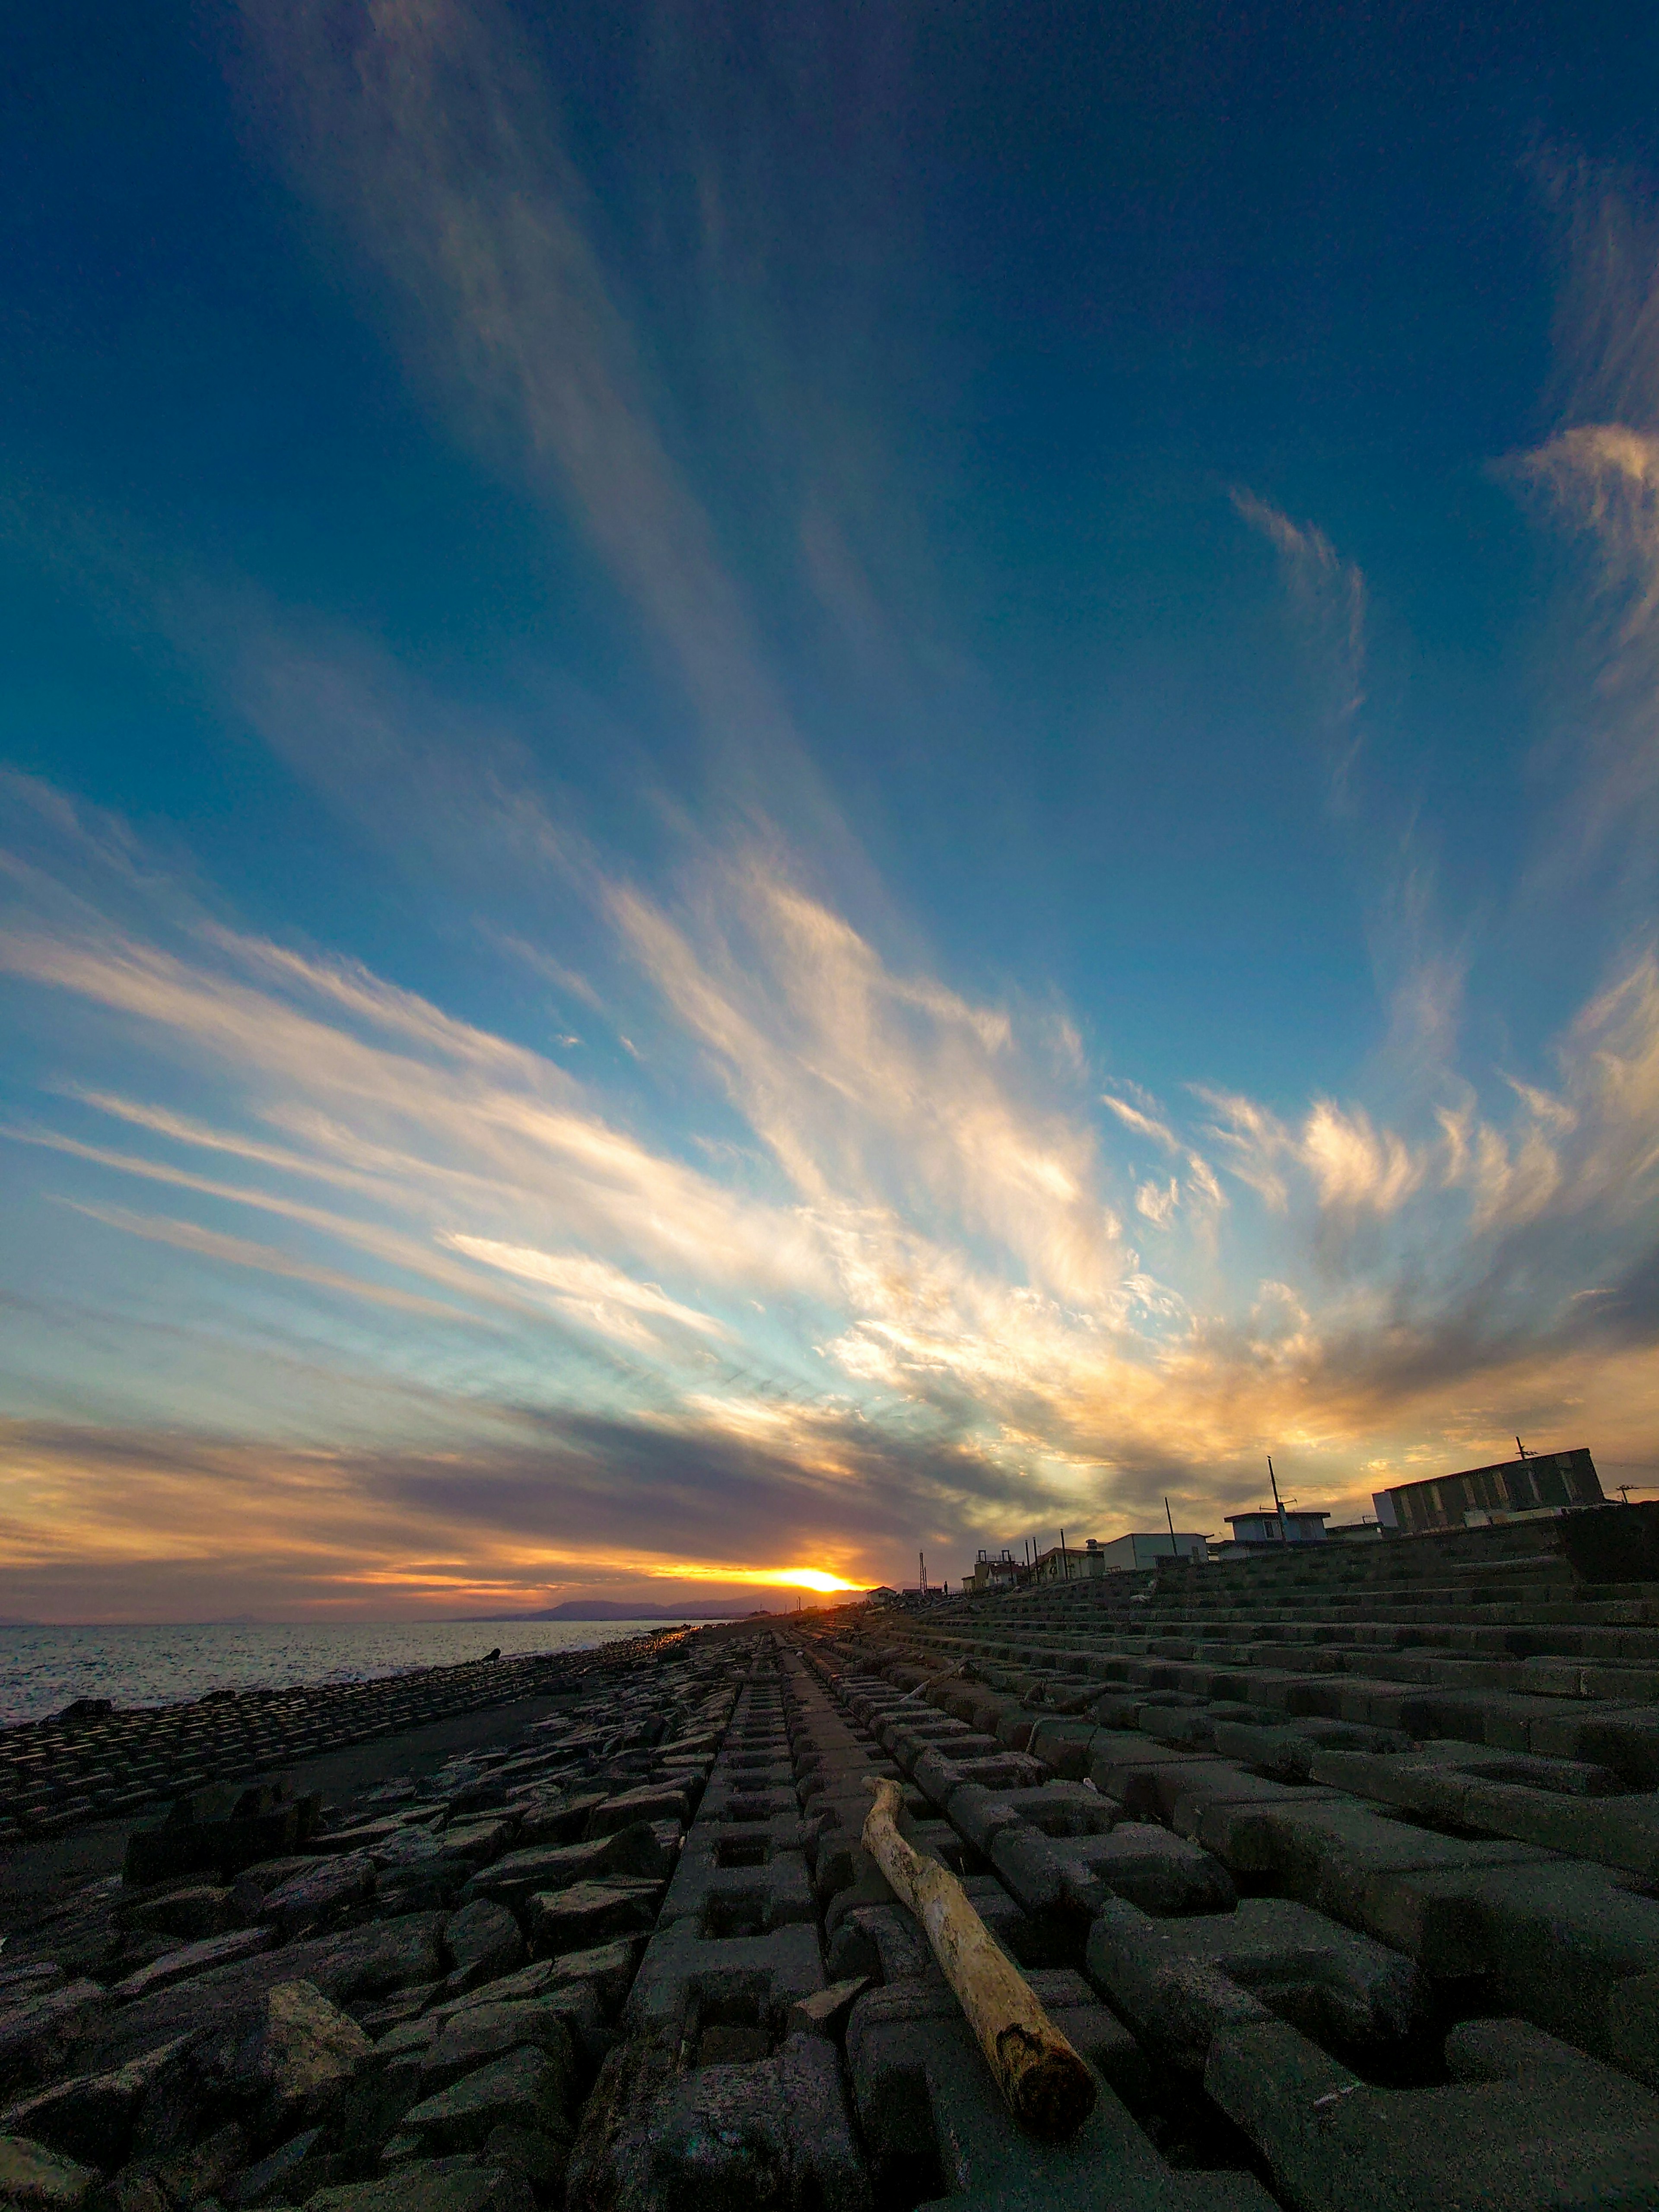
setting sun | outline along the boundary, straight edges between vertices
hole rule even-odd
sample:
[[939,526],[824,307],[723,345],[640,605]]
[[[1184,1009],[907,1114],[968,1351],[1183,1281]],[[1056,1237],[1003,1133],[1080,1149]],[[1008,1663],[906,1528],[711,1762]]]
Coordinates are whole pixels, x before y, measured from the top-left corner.
[[653,1577],[715,1582],[739,1584],[807,1589],[821,1594],[860,1591],[868,1585],[846,1580],[824,1570],[799,1566],[757,1568],[712,1564],[677,1562],[653,1565],[647,1570]]

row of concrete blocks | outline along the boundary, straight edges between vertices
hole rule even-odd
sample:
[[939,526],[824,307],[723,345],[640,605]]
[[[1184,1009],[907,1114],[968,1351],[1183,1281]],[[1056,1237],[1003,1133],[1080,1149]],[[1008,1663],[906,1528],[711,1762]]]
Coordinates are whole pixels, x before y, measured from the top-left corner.
[[[1170,1747],[1213,1751],[1276,1781],[1322,1783],[1427,1818],[1595,1862],[1649,1883],[1659,1879],[1659,1797],[1650,1787],[1659,1714],[1612,1716],[1599,1725],[1580,1716],[1573,1755],[1527,1747],[1522,1715],[1464,1715],[1466,1723],[1485,1720],[1484,1741],[1418,1741],[1398,1730],[1328,1717],[1280,1711],[1171,1690],[1085,1698],[1068,1692],[1064,1677],[1018,1674],[988,1667],[977,1670],[1024,1691],[1024,1699],[979,1686],[946,1687],[933,1702],[1006,1745],[1030,1748],[1060,1774],[1078,1778],[1117,1760],[1124,1729],[1134,1729]],[[1074,1711],[1086,1704],[1086,1717],[1053,1717],[1030,1708],[1034,1698]],[[894,1674],[901,1682],[924,1677],[900,1665]]]
[[[1100,2101],[1084,2133],[1066,2147],[1036,2146],[1017,2130],[915,1924],[900,1909],[857,1843],[874,1775],[895,1771],[865,1731],[836,1707],[790,1652],[775,1678],[753,1678],[744,1692],[623,2016],[629,2040],[612,2056],[586,2108],[569,2174],[572,2212],[665,2212],[697,2200],[781,2212],[866,2212],[870,2206],[1090,2205],[1138,2212],[1263,2212],[1273,2200],[1251,2175],[1177,2170],[1166,2164],[1123,2099],[1150,2096],[1152,2071],[1138,2042],[1072,1968],[1031,1966],[1046,2002],[1097,2073]],[[975,1903],[1012,1951],[1035,1959],[1043,1936],[989,1872],[969,1877]],[[923,1849],[934,1826],[915,1796],[906,1825]]]
[[[940,1626],[911,1656],[934,1673],[952,1661],[968,1661],[990,1676],[1006,1669],[1071,1688],[1080,1703],[1117,1692],[1122,1725],[1133,1725],[1136,1709],[1161,1703],[1263,1708],[1270,1719],[1310,1717],[1480,1743],[1494,1748],[1603,1763],[1632,1790],[1659,1785],[1659,1713],[1648,1692],[1613,1696],[1597,1691],[1580,1669],[1545,1694],[1532,1677],[1511,1686],[1449,1678],[1414,1680],[1430,1662],[1380,1657],[1364,1674],[1351,1671],[1341,1652],[1264,1645],[1199,1658],[1165,1654],[1114,1655],[1093,1636],[1005,1641]],[[1432,1662],[1440,1675],[1454,1662]]]
[[[88,1821],[135,1813],[214,1781],[229,1781],[413,1727],[525,1698],[562,1683],[574,1671],[568,1655],[548,1654],[518,1660],[439,1669],[410,1681],[329,1686],[301,1699],[252,1700],[256,1714],[280,1710],[282,1721],[250,1732],[244,1725],[240,1700],[204,1700],[174,1710],[118,1711],[81,1726],[31,1723],[0,1732],[0,1844],[55,1836]],[[126,1781],[118,1773],[100,1780],[104,1762],[123,1757],[124,1750],[143,1753],[143,1772]]]
[[[1412,1831],[1322,1791],[1298,1793],[1217,1759],[1128,1742],[1099,1783],[1038,1781],[1039,1764],[922,1703],[912,1681],[831,1674],[836,1687],[927,1799],[966,1863],[988,1859],[1050,1948],[1080,1949],[1090,1978],[1133,2028],[1155,2065],[1194,2078],[1251,2142],[1285,2201],[1322,2211],[1368,2199],[1380,2205],[1653,2203],[1659,2184],[1659,2102],[1633,2081],[1523,2020],[1467,2019],[1442,2042],[1448,1965],[1470,1972],[1468,1957],[1415,1958],[1294,1897],[1231,1897],[1265,1804],[1301,1797],[1325,1843],[1328,1881],[1345,1858],[1350,1906],[1387,1892],[1448,1908],[1429,1917],[1443,1943],[1470,1915],[1452,1899],[1460,1883],[1509,1878],[1510,1897],[1545,1932],[1546,1967],[1522,1972],[1535,1998],[1565,1962],[1550,1954],[1551,1898],[1525,1903],[1547,1854],[1494,1865],[1492,1848]],[[1577,1869],[1577,1985],[1559,1990],[1558,2005],[1623,2027],[1626,2049],[1654,2055],[1641,2019],[1645,1992],[1629,1973],[1631,1929],[1602,1929],[1613,1952],[1589,1960],[1586,1875],[1608,1886],[1601,1869]],[[1490,1975],[1461,1992],[1466,2004],[1506,1995]],[[1565,1862],[1555,1861],[1553,1904],[1562,1902]]]
[[826,1988],[793,1776],[781,1674],[775,1660],[762,1662],[745,1680],[623,2014],[623,2040],[608,2059],[584,2112],[566,2185],[570,2212],[678,2212],[691,2204],[866,2212],[871,2202],[865,2165],[852,2130],[834,2043],[814,2033],[813,2004]]
[[[998,1711],[997,1738],[1014,1737],[1057,1774],[1086,1781],[1136,1816],[1203,1845],[1246,1887],[1278,1889],[1409,1954],[1426,1972],[1533,2022],[1659,2087],[1659,1911],[1646,1853],[1652,1799],[1571,1797],[1563,1788],[1598,1777],[1590,1765],[1451,1743],[1412,1748],[1403,1740],[1316,1720],[1273,1728],[1247,1723],[1218,1723],[1206,1752],[1145,1730],[1127,1733],[1087,1719],[1045,1718],[952,1678],[927,1690],[934,1731],[957,1741]],[[886,1698],[927,1678],[903,1662],[887,1662],[878,1689]],[[1575,1839],[1595,1843],[1595,1856],[1576,1856],[1559,1847]],[[1508,1837],[1456,1832],[1483,1825],[1510,1827]]]

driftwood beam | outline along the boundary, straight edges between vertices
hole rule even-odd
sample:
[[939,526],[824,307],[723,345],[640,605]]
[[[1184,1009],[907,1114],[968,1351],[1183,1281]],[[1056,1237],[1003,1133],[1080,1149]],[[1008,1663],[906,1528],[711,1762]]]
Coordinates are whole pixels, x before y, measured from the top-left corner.
[[1009,2108],[1022,2124],[1045,2139],[1061,2140],[1075,2133],[1093,2110],[1097,2095],[1095,2080],[1083,2060],[1048,2017],[1033,1990],[993,1938],[954,1875],[932,1860],[922,1858],[898,1832],[895,1818],[902,1800],[899,1784],[884,1778],[874,1783],[875,1802],[863,1826],[862,1841],[896,1895],[921,1922],[935,1957],[963,2010]]

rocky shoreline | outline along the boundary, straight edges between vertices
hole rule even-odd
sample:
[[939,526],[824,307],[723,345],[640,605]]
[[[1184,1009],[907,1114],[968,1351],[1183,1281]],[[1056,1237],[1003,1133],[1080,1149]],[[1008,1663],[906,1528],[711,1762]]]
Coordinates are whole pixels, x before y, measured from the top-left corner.
[[[217,1700],[172,1716],[172,1735],[197,1753],[162,1820],[131,1830],[122,1869],[40,1903],[0,1953],[0,2203],[68,2211],[147,2212],[309,2203],[524,2207],[559,2203],[575,2119],[613,2041],[614,2024],[732,1703],[740,1657],[678,1630],[587,1651],[273,1699]],[[258,1723],[286,1716],[285,1748],[320,1752],[489,1705],[524,1705],[559,1707],[422,1775],[384,1780],[339,1803],[281,1780],[241,1782],[252,1731],[228,1707],[254,1703]],[[96,1713],[31,1730],[34,1749],[91,1735],[99,1756],[155,1717]],[[204,1770],[230,1765],[240,1779],[215,1784]]]
[[286,1769],[334,1752],[542,1693],[580,1678],[597,1655],[589,1650],[484,1658],[460,1666],[422,1668],[362,1681],[211,1692],[198,1699],[161,1706],[118,1709],[110,1699],[81,1698],[51,1717],[0,1729],[0,1848],[27,1844],[94,1821],[134,1817],[203,1785]]

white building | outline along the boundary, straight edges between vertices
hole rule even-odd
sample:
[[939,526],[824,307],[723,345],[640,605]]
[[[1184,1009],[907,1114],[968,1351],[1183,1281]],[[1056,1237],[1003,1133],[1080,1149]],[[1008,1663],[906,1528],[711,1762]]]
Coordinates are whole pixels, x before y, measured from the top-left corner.
[[1113,1573],[1147,1569],[1161,1559],[1174,1558],[1206,1559],[1208,1540],[1201,1534],[1132,1533],[1104,1543],[1093,1539],[1085,1540],[1080,1547],[1068,1543],[1040,1554],[1031,1571],[1033,1579],[1043,1582],[1086,1580]]
[[1243,1514],[1224,1516],[1233,1533],[1230,1544],[1220,1548],[1255,1548],[1325,1541],[1328,1534],[1324,1524],[1330,1516],[1327,1510],[1310,1510],[1267,1506]]

